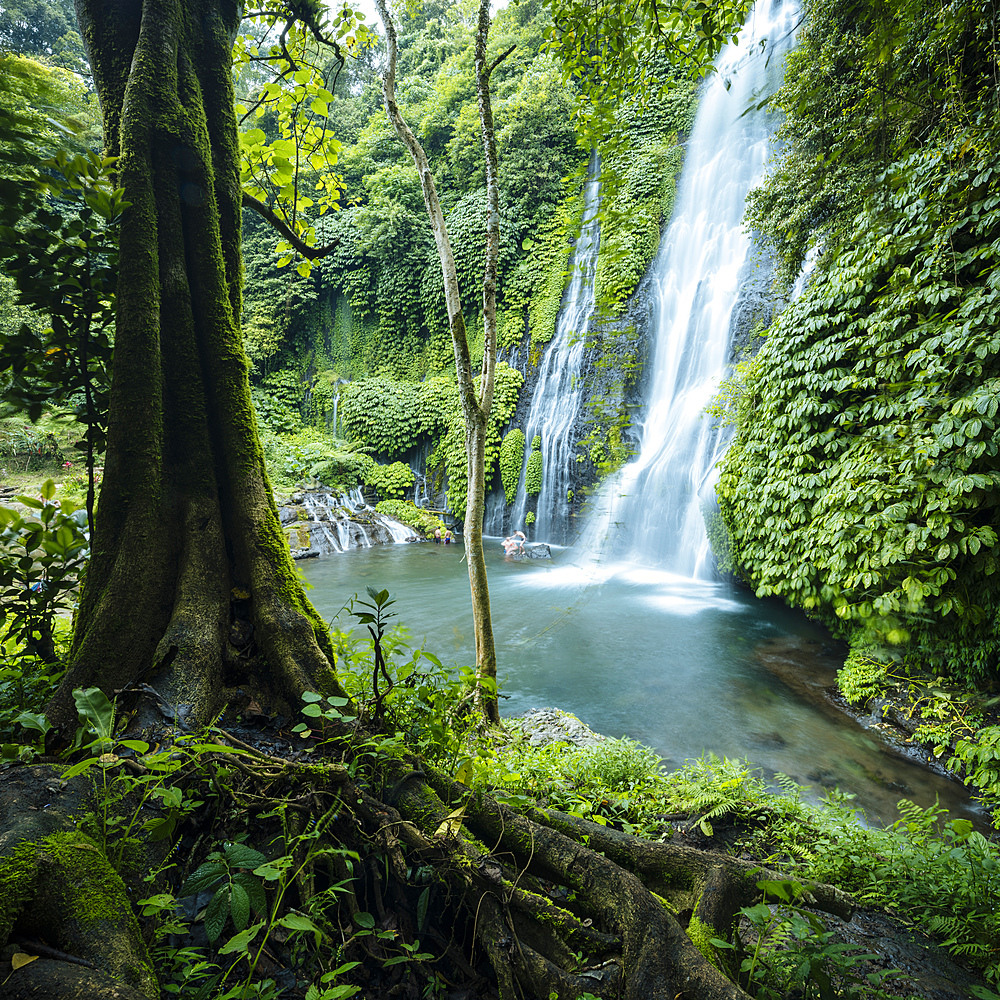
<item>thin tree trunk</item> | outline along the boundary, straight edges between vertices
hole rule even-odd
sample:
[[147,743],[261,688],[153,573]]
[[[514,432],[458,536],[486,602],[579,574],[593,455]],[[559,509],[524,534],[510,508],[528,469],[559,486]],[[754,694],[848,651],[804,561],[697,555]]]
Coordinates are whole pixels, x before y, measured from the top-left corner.
[[[490,187],[487,260],[484,281],[484,315],[486,335],[480,392],[476,392],[454,258],[430,165],[423,148],[403,118],[395,98],[395,82],[398,44],[395,26],[385,0],[375,0],[385,28],[388,53],[383,90],[387,114],[394,129],[407,148],[417,170],[442,269],[446,305],[455,356],[457,379],[464,420],[468,479],[468,492],[463,534],[470,579],[476,645],[478,700],[486,718],[493,723],[499,722],[496,691],[496,656],[482,538],[482,529],[485,499],[485,444],[493,398],[496,343],[496,323],[495,304],[499,215],[496,176],[496,156],[488,89],[489,67],[480,81],[477,38],[477,81],[484,138],[490,137],[487,172]],[[489,25],[488,4],[481,10],[479,31],[485,61],[485,40]]]

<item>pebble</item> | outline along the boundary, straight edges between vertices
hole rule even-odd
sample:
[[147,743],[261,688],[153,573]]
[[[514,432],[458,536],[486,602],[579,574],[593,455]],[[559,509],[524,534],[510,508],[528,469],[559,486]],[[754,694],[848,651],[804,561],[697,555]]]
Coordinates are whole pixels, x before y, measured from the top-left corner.
[[573,714],[556,708],[542,708],[528,711],[522,716],[505,720],[506,725],[510,728],[518,730],[526,736],[531,746],[541,746],[556,742],[563,742],[583,747],[596,745],[605,741],[607,737],[592,730]]

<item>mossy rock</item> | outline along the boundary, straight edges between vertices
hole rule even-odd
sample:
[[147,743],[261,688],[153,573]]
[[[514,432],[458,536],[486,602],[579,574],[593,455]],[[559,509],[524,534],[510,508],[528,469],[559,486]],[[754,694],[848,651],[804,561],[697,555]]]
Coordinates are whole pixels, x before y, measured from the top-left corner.
[[35,962],[19,970],[0,991],[0,1000],[24,995],[62,997],[124,998],[131,996],[159,997],[156,977],[124,884],[93,839],[76,829],[75,815],[85,808],[91,784],[81,776],[69,783],[61,782],[57,769],[40,766],[7,773],[0,784],[0,948],[6,946],[11,936],[43,939],[52,947],[90,963],[97,971],[79,969],[62,962]]

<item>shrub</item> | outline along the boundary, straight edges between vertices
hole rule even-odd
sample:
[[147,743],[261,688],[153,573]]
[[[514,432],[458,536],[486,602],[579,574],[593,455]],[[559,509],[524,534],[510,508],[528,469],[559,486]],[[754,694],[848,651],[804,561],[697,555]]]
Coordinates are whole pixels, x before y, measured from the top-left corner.
[[407,489],[413,486],[415,479],[413,471],[404,462],[395,462],[389,465],[373,464],[366,475],[365,484],[376,490],[381,499],[401,498]]
[[537,496],[540,492],[542,486],[543,468],[543,462],[542,453],[537,450],[533,450],[529,456],[525,474],[525,485],[526,491],[529,496]]
[[516,497],[518,483],[520,478],[525,446],[525,437],[522,430],[515,428],[506,435],[501,444],[499,458],[501,479],[507,504],[511,504]]

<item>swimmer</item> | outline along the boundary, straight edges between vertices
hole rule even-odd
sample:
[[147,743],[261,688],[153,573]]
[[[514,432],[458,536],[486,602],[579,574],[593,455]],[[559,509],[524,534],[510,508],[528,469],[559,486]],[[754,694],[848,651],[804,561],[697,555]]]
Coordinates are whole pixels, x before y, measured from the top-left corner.
[[436,528],[434,532],[434,538],[435,544],[441,544],[442,533],[440,528]]

